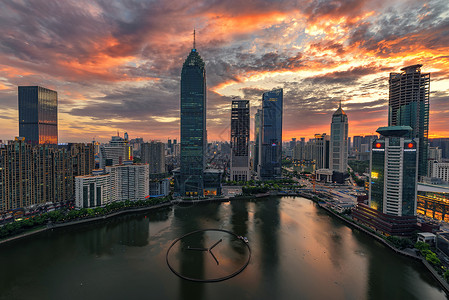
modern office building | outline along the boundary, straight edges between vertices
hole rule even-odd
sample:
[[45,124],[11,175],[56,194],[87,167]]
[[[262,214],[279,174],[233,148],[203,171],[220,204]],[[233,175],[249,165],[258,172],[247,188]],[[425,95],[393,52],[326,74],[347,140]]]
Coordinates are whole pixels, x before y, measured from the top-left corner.
[[329,166],[330,170],[337,172],[343,173],[347,172],[348,150],[348,118],[346,114],[343,110],[341,106],[341,100],[339,107],[334,113],[332,117],[331,128],[331,136],[329,162]]
[[153,141],[149,143],[143,143],[141,146],[141,162],[149,165],[150,174],[158,174],[166,172],[165,163],[165,143]]
[[149,187],[149,193],[150,197],[160,197],[169,195],[170,191],[170,180],[167,178],[164,178],[160,179],[150,180]]
[[449,222],[449,185],[436,185],[432,184],[418,183],[417,208],[417,213],[434,219]]
[[418,64],[402,68],[400,73],[390,73],[389,86],[389,126],[410,126],[412,130],[407,137],[412,138],[419,138],[418,161],[418,176],[427,176],[428,135],[429,123],[429,105],[430,83],[430,73],[421,73],[421,69],[422,65]]
[[398,216],[416,216],[417,173],[417,150],[419,147],[418,140],[408,138],[411,127],[407,126],[392,126],[390,127],[381,127],[376,131],[383,136],[379,139],[374,141],[371,154],[370,175],[370,181],[371,185],[369,195],[369,202],[371,207],[380,211],[386,214]]
[[18,93],[19,125],[19,135],[25,138],[25,141],[34,144],[58,144],[58,128],[57,107],[58,101],[57,92],[52,90],[37,86],[18,86]]
[[430,143],[429,142],[430,146],[435,147],[437,147],[442,150],[441,151],[442,158],[449,159],[449,138],[432,138],[434,139],[429,139]]
[[370,163],[369,196],[369,205],[359,203],[352,213],[354,219],[384,234],[410,236],[417,228],[416,210],[417,204],[418,155],[417,150],[419,148],[418,139],[412,139],[408,137],[412,129],[410,126],[392,126],[388,127],[381,127],[376,131],[382,136],[373,142]]
[[206,76],[205,63],[197,51],[194,44],[194,46],[183,65],[181,73],[181,91],[180,95],[181,99],[181,117],[180,128],[181,134],[180,175],[179,194],[185,196],[203,196],[204,180],[203,175],[205,168],[206,147],[207,143],[206,128]]
[[258,175],[260,180],[269,180],[283,177],[281,164],[282,156],[282,130],[283,108],[283,89],[278,89],[263,93],[262,99],[262,105],[261,126],[259,156],[259,165]]
[[255,127],[254,125],[254,141],[255,141],[254,145],[253,166],[253,171],[257,173],[259,168],[259,162],[260,144],[261,122],[262,110],[258,108],[254,118]]
[[312,157],[308,158],[315,161],[316,170],[321,169],[329,169],[330,165],[330,149],[331,137],[324,133],[322,134],[315,134],[315,139],[309,142],[312,144]]
[[249,159],[249,146],[250,124],[250,109],[248,100],[233,100],[231,110],[231,157],[230,176],[232,181],[249,181],[251,178]]

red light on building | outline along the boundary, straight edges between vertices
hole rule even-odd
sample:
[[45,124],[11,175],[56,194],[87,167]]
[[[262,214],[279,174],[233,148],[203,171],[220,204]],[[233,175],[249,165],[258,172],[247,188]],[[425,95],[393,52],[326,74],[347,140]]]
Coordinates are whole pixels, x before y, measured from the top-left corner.
[[382,145],[380,143],[376,143],[375,147],[377,148],[381,148]]
[[412,143],[408,143],[408,148],[413,148],[414,144]]

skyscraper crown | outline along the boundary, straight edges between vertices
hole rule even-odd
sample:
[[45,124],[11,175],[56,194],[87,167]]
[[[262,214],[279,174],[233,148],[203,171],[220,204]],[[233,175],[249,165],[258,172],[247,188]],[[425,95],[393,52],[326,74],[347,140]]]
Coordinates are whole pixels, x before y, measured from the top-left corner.
[[197,49],[192,49],[190,53],[185,61],[183,65],[183,69],[184,67],[193,66],[197,66],[201,68],[204,68],[205,64],[203,60],[199,54],[196,50]]

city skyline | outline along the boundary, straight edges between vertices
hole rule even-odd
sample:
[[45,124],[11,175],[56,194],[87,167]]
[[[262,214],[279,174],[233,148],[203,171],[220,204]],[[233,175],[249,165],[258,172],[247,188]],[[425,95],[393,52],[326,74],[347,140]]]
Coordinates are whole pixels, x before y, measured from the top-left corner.
[[162,2],[143,3],[118,1],[107,3],[93,1],[72,3],[44,1],[22,4],[5,1],[0,4],[0,99],[2,106],[0,112],[1,140],[9,140],[19,135],[17,101],[18,85],[40,85],[58,92],[59,141],[64,142],[87,142],[94,138],[105,143],[117,130],[130,133],[131,138],[142,136],[145,140],[179,138],[179,111],[180,67],[192,45],[192,30],[197,29],[197,47],[205,61],[208,75],[207,126],[208,140],[229,141],[231,101],[233,97],[250,100],[252,125],[256,109],[260,107],[263,92],[279,88],[284,90],[284,110],[283,141],[296,137],[312,138],[315,133],[330,133],[329,121],[340,100],[350,119],[349,136],[374,134],[378,126],[387,126],[388,106],[388,78],[390,72],[399,72],[402,67],[419,63],[423,64],[422,71],[431,75],[430,118],[429,138],[449,137],[447,122],[449,110],[448,36],[444,34],[449,25],[449,4],[445,1],[429,1],[423,4],[419,1],[348,1],[326,2],[303,1],[299,4],[287,1],[281,4],[262,1],[254,1],[237,5],[201,2],[189,5],[179,0],[170,4]]

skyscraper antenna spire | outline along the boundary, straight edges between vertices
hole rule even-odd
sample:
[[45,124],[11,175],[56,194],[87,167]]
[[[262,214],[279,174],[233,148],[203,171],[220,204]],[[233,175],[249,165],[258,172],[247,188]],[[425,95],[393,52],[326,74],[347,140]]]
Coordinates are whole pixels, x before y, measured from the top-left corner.
[[193,49],[196,49],[195,32],[195,30],[194,28],[193,35]]
[[339,108],[341,108],[341,106],[342,100],[340,98],[339,104]]

